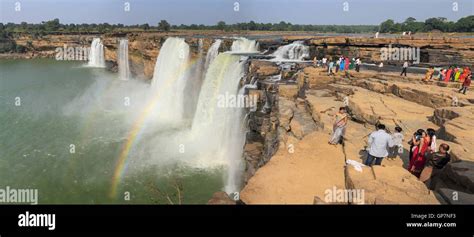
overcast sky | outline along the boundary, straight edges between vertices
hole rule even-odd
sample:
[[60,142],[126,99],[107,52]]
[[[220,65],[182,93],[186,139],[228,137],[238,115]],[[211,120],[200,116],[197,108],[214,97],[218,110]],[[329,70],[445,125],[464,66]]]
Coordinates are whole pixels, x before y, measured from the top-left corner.
[[[119,23],[126,24],[139,24],[148,23],[155,26],[159,20],[164,19],[173,24],[214,24],[221,19],[227,23],[246,22],[253,20],[257,22],[273,23],[285,21],[295,24],[340,24],[344,25],[365,24],[377,24],[389,18],[400,22],[410,16],[423,21],[427,18],[434,17],[445,17],[450,20],[455,21],[462,17],[474,14],[474,0],[0,0],[0,22],[6,23],[11,22],[19,23],[23,21],[36,23],[57,18],[63,23],[100,23],[107,22],[113,24]],[[235,2],[239,2],[238,11],[234,11]],[[20,11],[15,11],[16,3],[20,3]],[[124,11],[128,1],[131,11]],[[455,2],[457,2],[457,11],[452,10],[456,7]]]

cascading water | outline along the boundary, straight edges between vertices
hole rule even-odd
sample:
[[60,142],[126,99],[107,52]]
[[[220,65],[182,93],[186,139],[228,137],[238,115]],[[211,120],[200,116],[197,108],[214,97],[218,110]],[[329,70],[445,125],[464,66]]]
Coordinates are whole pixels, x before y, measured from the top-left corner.
[[253,53],[258,52],[259,46],[259,45],[255,40],[251,40],[244,38],[239,38],[235,40],[234,39],[233,45],[232,43],[231,50],[232,52],[245,53]]
[[118,65],[119,75],[120,79],[124,80],[128,80],[130,77],[130,73],[128,55],[128,40],[126,39],[120,39],[119,43],[118,58]]
[[88,66],[93,67],[105,67],[104,47],[100,39],[101,38],[94,38],[91,44],[91,46],[89,56],[89,61]]
[[201,91],[195,116],[194,117],[192,128],[194,134],[198,134],[204,138],[207,144],[212,144],[211,150],[212,156],[218,159],[224,158],[227,165],[227,174],[225,188],[226,193],[238,192],[241,184],[241,179],[240,175],[243,169],[242,157],[243,147],[245,143],[245,128],[243,125],[243,113],[245,109],[239,106],[235,103],[242,91],[239,92],[239,88],[240,80],[244,72],[243,62],[239,62],[241,57],[227,53],[220,53],[211,64],[208,69]]
[[152,81],[152,88],[157,97],[158,101],[156,112],[161,122],[168,122],[172,123],[179,122],[183,119],[184,108],[185,88],[187,81],[190,52],[190,46],[181,38],[176,38],[172,37],[167,39],[160,49],[160,52],[155,65],[154,74]]
[[207,69],[212,62],[217,56],[219,52],[220,51],[218,51],[223,40],[217,39],[211,46],[208,50],[204,67],[204,70],[208,70]]
[[302,41],[296,41],[291,44],[282,46],[277,49],[273,54],[275,57],[274,61],[275,60],[281,61],[288,60],[304,60],[305,58],[309,58],[309,47],[305,45]]

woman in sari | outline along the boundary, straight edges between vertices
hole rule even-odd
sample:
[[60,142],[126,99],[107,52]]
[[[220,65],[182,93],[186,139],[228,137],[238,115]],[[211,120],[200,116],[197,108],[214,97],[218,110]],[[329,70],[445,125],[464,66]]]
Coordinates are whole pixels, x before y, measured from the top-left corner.
[[461,83],[464,82],[464,81],[471,72],[469,67],[465,67],[460,77],[459,76],[459,80]]
[[434,73],[434,67],[430,67],[427,71],[425,75],[425,79],[424,77],[423,81],[427,81],[431,80],[432,77]]
[[347,115],[345,107],[340,107],[339,111],[335,116],[335,121],[333,125],[333,133],[329,142],[327,143],[334,145],[336,145],[342,142],[343,137],[345,133],[345,129],[347,124],[348,115]]
[[456,68],[455,77],[454,81],[458,82],[459,80],[460,74],[461,76],[461,70],[462,72],[461,68]]
[[453,68],[451,67],[450,66],[447,72],[446,70],[446,77],[444,79],[445,82],[449,82],[449,79],[451,79],[451,75],[453,72]]
[[350,62],[349,58],[347,56],[345,59],[345,65],[344,69],[345,71],[349,70]]
[[414,145],[412,153],[412,157],[410,157],[410,160],[408,169],[411,173],[417,177],[419,177],[425,165],[426,161],[426,156],[427,152],[429,152],[430,143],[430,138],[425,131],[423,131],[420,137],[414,137],[412,141]]
[[344,71],[345,65],[345,61],[344,57],[341,57],[340,70],[340,71]]

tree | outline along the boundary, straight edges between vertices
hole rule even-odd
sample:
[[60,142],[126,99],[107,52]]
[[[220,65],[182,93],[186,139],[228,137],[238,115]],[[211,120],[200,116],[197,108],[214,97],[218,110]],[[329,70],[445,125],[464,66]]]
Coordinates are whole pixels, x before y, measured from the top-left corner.
[[219,30],[224,30],[226,27],[226,23],[224,21],[220,21],[217,23],[217,27],[215,27]]
[[446,18],[443,18],[439,17],[441,18],[430,18],[425,20],[425,30],[428,31],[434,30],[445,31],[446,29]]
[[416,19],[412,17],[408,17],[405,21],[404,23],[406,24],[410,24],[411,23],[416,22]]
[[46,31],[55,31],[59,30],[60,26],[61,26],[60,23],[59,19],[56,18],[56,19],[45,22],[43,22],[43,26],[44,25]]
[[458,20],[455,24],[455,30],[459,32],[474,32],[474,15],[469,16],[465,17],[464,17]]
[[143,24],[139,27],[145,31],[149,30],[150,28],[149,24],[147,23],[145,24]]
[[171,25],[165,20],[161,20],[158,24],[158,30],[163,31],[170,31]]
[[380,31],[381,33],[385,33],[392,32],[394,28],[395,25],[394,20],[390,19],[387,20],[381,23],[380,27]]

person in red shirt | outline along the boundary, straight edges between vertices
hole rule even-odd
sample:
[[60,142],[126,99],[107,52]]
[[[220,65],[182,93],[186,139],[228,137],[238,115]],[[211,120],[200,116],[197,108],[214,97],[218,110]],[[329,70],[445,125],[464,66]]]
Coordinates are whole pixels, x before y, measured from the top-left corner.
[[463,92],[461,93],[466,94],[466,92],[468,88],[469,87],[470,87],[472,77],[472,73],[471,75],[470,73],[464,81],[460,90],[459,89],[459,93]]

